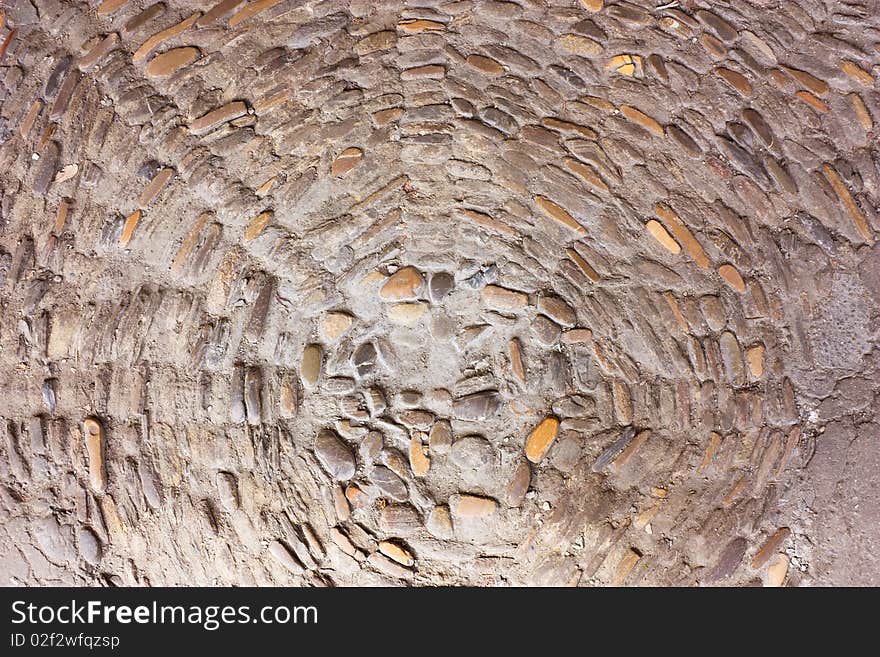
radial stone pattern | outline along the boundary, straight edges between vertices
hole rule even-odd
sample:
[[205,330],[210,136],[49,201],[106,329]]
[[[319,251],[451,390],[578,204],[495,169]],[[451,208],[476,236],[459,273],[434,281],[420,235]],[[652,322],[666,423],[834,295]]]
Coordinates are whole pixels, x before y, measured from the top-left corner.
[[873,0],[761,0],[719,2],[252,0],[4,0],[0,91],[0,367],[0,568],[5,584],[300,585],[744,585],[880,583],[878,512],[878,248],[880,8]]

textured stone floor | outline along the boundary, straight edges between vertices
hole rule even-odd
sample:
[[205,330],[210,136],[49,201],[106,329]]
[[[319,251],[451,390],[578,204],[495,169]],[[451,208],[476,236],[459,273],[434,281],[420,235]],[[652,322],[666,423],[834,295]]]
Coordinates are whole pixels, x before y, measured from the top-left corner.
[[878,264],[880,4],[872,0],[635,1],[247,0],[4,0],[0,48],[0,574],[3,584],[257,585],[749,585],[880,584]]

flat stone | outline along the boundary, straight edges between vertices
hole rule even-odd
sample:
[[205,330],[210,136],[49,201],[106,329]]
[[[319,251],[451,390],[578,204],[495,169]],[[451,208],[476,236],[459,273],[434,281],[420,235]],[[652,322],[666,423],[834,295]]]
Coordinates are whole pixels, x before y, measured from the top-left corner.
[[392,541],[385,540],[378,543],[378,550],[387,557],[408,568],[413,566],[415,561],[412,554],[406,549],[397,543]]
[[426,476],[430,468],[431,461],[427,455],[421,439],[416,436],[411,438],[409,449],[409,459],[412,472],[415,477],[422,477]]
[[676,255],[681,252],[681,248],[677,242],[672,237],[661,223],[652,219],[646,222],[645,227],[648,232],[665,248],[671,253]]
[[200,50],[195,47],[183,47],[172,49],[158,55],[151,59],[145,70],[148,77],[153,78],[163,78],[168,77],[197,60],[200,56]]
[[498,62],[491,58],[479,55],[469,55],[466,59],[466,63],[484,73],[491,75],[501,75],[505,73],[505,68]]
[[261,234],[266,227],[270,224],[274,217],[274,212],[270,210],[266,210],[256,215],[246,228],[243,236],[245,241],[251,241]]
[[739,273],[733,265],[729,264],[723,264],[718,269],[719,274],[731,288],[740,293],[745,292],[745,283]]
[[273,540],[269,545],[268,550],[271,555],[277,562],[294,575],[301,575],[304,571],[302,565],[290,551],[279,540]]
[[408,491],[405,483],[399,476],[390,469],[384,466],[376,466],[370,471],[369,480],[384,494],[396,501],[401,502],[408,500]]
[[603,48],[601,44],[589,38],[579,35],[569,33],[563,35],[558,38],[558,42],[563,49],[572,54],[587,58],[594,57],[602,53]]
[[508,506],[513,507],[517,507],[522,504],[528,491],[531,481],[531,468],[528,463],[524,461],[520,461],[517,466],[511,479],[507,487],[505,500]]
[[426,528],[430,534],[436,538],[443,539],[450,539],[453,535],[453,529],[452,520],[448,508],[444,505],[437,505],[429,513],[426,524]]
[[778,551],[791,534],[790,529],[786,527],[782,527],[772,534],[755,554],[751,563],[752,568],[759,569],[763,567]]
[[428,304],[424,302],[414,302],[412,303],[397,303],[390,306],[387,313],[389,321],[398,324],[407,325],[411,325],[417,322],[424,314],[428,308]]
[[[352,362],[356,368],[359,376],[363,377],[373,371],[378,360],[378,354],[375,345],[371,342],[365,342],[357,347],[352,356]],[[376,402],[380,401],[374,397],[367,400],[369,405],[371,401]],[[380,400],[384,411],[385,402],[384,397]],[[375,415],[382,412],[373,410]]]
[[525,452],[527,459],[533,463],[538,463],[543,459],[558,434],[559,420],[554,417],[547,417],[540,422],[532,431],[527,438],[525,445]]
[[535,336],[538,342],[544,346],[549,347],[554,345],[558,341],[561,334],[561,328],[555,323],[547,317],[543,315],[539,315],[531,322],[531,329]]
[[781,553],[775,556],[767,570],[767,587],[779,587],[783,586],[789,567],[789,557]]
[[103,493],[106,488],[106,473],[104,461],[104,430],[98,419],[90,416],[83,421],[83,432],[88,460],[89,484],[94,492]]
[[434,422],[434,415],[429,411],[421,409],[413,409],[400,412],[397,417],[400,422],[407,427],[422,430],[428,430]]
[[537,306],[540,311],[558,323],[566,327],[571,327],[576,323],[577,319],[574,309],[568,303],[558,296],[541,296],[538,300]]
[[457,519],[477,519],[489,517],[495,513],[497,509],[497,502],[491,498],[480,496],[464,494],[457,494],[450,497],[450,508],[453,516]]
[[397,39],[397,34],[393,31],[389,30],[385,30],[370,34],[358,41],[355,45],[355,53],[360,56],[368,55],[372,53],[391,49],[395,46]]
[[431,275],[429,286],[429,293],[432,302],[437,303],[441,302],[455,287],[454,277],[450,274],[446,272],[440,272]]
[[517,338],[512,338],[508,344],[508,351],[510,359],[511,370],[516,378],[522,383],[526,384],[526,373],[524,364],[522,358],[522,351],[520,343]]
[[620,424],[625,426],[631,424],[633,419],[633,409],[632,400],[628,385],[619,379],[615,379],[612,383],[612,390],[613,404],[616,418]]
[[489,307],[499,311],[510,312],[514,312],[524,309],[528,304],[528,295],[524,293],[494,285],[487,285],[482,292],[483,300]]
[[191,122],[189,127],[191,132],[196,135],[203,135],[215,129],[221,125],[247,114],[247,107],[244,102],[238,101],[234,101],[207,113],[201,117]]
[[355,167],[363,159],[363,152],[360,148],[354,147],[349,147],[343,151],[340,155],[335,158],[331,165],[331,174],[336,177],[341,177]]
[[328,473],[336,479],[343,481],[347,480],[354,476],[356,468],[356,463],[354,455],[349,447],[333,430],[325,428],[319,431],[316,438],[314,447],[316,456]]
[[541,212],[551,219],[568,228],[577,233],[584,234],[586,230],[568,211],[546,197],[538,195],[534,197],[535,203]]
[[320,375],[323,358],[323,348],[317,344],[310,344],[305,347],[301,363],[300,374],[301,379],[304,385],[309,388],[314,388],[317,384]]
[[429,446],[432,454],[444,455],[449,453],[453,440],[453,435],[451,425],[448,420],[438,420],[431,428],[429,435]]
[[460,397],[454,400],[452,409],[455,416],[461,419],[466,420],[479,421],[487,419],[500,411],[502,403],[501,397],[497,390],[485,390]]
[[562,334],[561,341],[565,344],[580,344],[592,341],[592,329],[577,328],[565,332]]
[[335,341],[351,327],[353,323],[353,317],[347,313],[339,312],[330,312],[322,317],[320,325],[323,336],[329,341]]
[[631,106],[623,105],[619,108],[622,115],[634,123],[657,136],[664,137],[664,129],[656,120],[643,112]]
[[388,278],[380,290],[380,298],[386,301],[401,301],[405,300],[416,299],[423,288],[424,284],[424,279],[419,270],[412,266],[408,266],[400,269]]
[[765,348],[762,344],[757,344],[746,349],[746,359],[751,377],[755,380],[759,379],[763,376],[764,370],[764,360]]
[[388,535],[395,536],[410,536],[419,532],[422,528],[421,520],[418,513],[415,508],[408,504],[389,504],[381,509],[379,515],[379,528]]

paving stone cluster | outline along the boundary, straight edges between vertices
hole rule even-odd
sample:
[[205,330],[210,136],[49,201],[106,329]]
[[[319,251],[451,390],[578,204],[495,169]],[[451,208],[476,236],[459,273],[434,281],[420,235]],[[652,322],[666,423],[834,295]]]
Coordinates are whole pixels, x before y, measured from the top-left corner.
[[[0,36],[0,454],[0,570],[4,584],[211,585],[784,585],[877,581],[878,535],[850,514],[877,501],[877,440],[880,164],[875,121],[880,119],[880,9],[874,0],[623,1],[581,0],[161,0],[4,0]],[[828,556],[851,550],[843,565]]]

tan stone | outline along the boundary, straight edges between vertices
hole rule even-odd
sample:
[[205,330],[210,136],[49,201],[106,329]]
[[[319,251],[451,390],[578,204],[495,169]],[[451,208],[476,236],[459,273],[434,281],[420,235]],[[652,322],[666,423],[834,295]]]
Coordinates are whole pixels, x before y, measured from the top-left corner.
[[563,162],[566,167],[586,182],[593,188],[606,194],[611,192],[608,187],[595,170],[594,168],[573,158],[566,157]]
[[786,72],[802,85],[815,94],[823,95],[829,92],[829,85],[824,81],[804,71],[784,66],[783,65],[782,69]]
[[598,135],[596,131],[586,126],[559,119],[554,117],[545,117],[540,120],[543,126],[554,130],[575,132],[588,139],[596,139]]
[[633,54],[622,54],[614,56],[607,64],[605,68],[624,76],[632,77],[641,76],[643,73],[643,60],[641,56]]
[[399,301],[412,299],[416,299],[423,289],[425,281],[419,270],[412,266],[408,266],[400,269],[388,278],[380,290],[380,298],[386,301]]
[[533,198],[538,208],[548,217],[566,227],[580,234],[586,233],[586,229],[569,213],[563,208],[546,197],[538,195]]
[[347,313],[341,312],[329,312],[321,319],[321,330],[325,338],[333,342],[349,329],[353,323],[353,317]]
[[64,228],[68,214],[72,205],[70,199],[61,199],[58,206],[54,228],[55,233],[60,233]]
[[124,248],[128,245],[139,222],[141,217],[141,210],[136,210],[128,216],[124,224],[123,230],[120,237],[120,247]]
[[[632,458],[645,442],[651,437],[651,430],[642,430],[635,436],[621,453],[616,457],[612,463],[613,469],[621,469]],[[665,489],[654,488],[653,491],[656,497],[666,497],[666,493]]]
[[528,295],[524,293],[493,285],[487,285],[483,290],[482,294],[484,302],[490,307],[494,309],[509,312],[514,312],[522,309],[526,307],[528,303]]
[[415,34],[423,32],[440,32],[446,29],[445,24],[441,22],[423,19],[411,19],[407,20],[403,20],[398,23],[398,29],[409,34]]
[[148,77],[155,78],[162,78],[171,76],[177,71],[195,61],[200,55],[199,49],[194,47],[182,47],[169,50],[156,56],[149,62],[145,70]]
[[528,437],[525,444],[525,453],[528,460],[534,463],[540,462],[546,454],[557,435],[559,426],[559,420],[554,417],[547,417],[540,422],[532,431]]
[[612,382],[612,390],[613,404],[616,418],[619,424],[626,426],[632,423],[633,417],[633,408],[631,395],[628,385],[623,381],[615,378]]
[[722,67],[715,68],[715,73],[742,95],[746,96],[752,94],[752,86],[745,76],[735,71]]
[[234,101],[207,113],[201,117],[191,122],[189,127],[191,132],[196,135],[204,135],[225,123],[245,115],[247,112],[247,108],[244,102],[238,101]]
[[262,212],[255,217],[247,227],[244,233],[244,241],[251,241],[261,234],[263,230],[267,227],[274,217],[274,212],[270,210]]
[[759,569],[765,565],[789,537],[791,534],[789,527],[782,527],[772,534],[755,554],[751,562],[752,568]]
[[314,388],[319,378],[320,374],[323,357],[323,350],[321,346],[316,344],[310,344],[304,350],[301,365],[300,374],[303,384],[310,388]]
[[265,10],[285,0],[255,0],[255,1],[243,6],[239,11],[232,15],[228,23],[229,27],[233,27],[255,16]]
[[151,53],[165,42],[178,36],[194,25],[197,20],[202,16],[201,12],[196,12],[176,25],[172,26],[153,35],[144,42],[135,52],[132,57],[134,63],[137,64],[146,59]]
[[331,164],[331,174],[336,177],[342,176],[351,170],[360,162],[363,157],[363,152],[360,148],[354,147],[349,147],[342,152]]
[[466,518],[470,519],[483,518],[490,516],[496,512],[497,508],[497,502],[493,499],[481,496],[463,494],[451,496],[450,503],[453,515],[458,518]]
[[421,440],[415,436],[411,438],[409,449],[409,456],[410,466],[414,476],[419,477],[423,477],[427,475],[430,467],[430,458],[425,454],[425,450]]
[[453,534],[453,527],[449,509],[444,505],[437,505],[430,512],[426,524],[426,528],[431,535],[437,538],[446,539],[451,538]]
[[730,264],[725,264],[718,267],[718,272],[721,276],[728,284],[732,288],[742,294],[745,290],[745,284],[741,276],[734,266]]
[[804,90],[796,91],[796,97],[809,105],[821,113],[824,114],[830,111],[826,104],[814,95]]
[[561,341],[565,344],[579,344],[591,341],[592,339],[592,332],[590,329],[580,328],[577,328],[564,332],[561,337]]
[[830,164],[823,164],[823,171],[826,178],[838,196],[852,220],[858,233],[863,237],[868,244],[873,245],[875,241],[870,227],[863,213],[852,197],[847,187],[835,169]]
[[581,5],[586,9],[593,12],[597,12],[601,11],[604,5],[604,0],[580,0]]
[[119,42],[119,34],[114,32],[107,35],[100,41],[87,53],[79,60],[79,69],[83,71],[88,71],[95,67],[101,59],[117,46]]
[[594,268],[588,263],[584,257],[579,254],[574,248],[568,248],[566,251],[567,255],[584,274],[587,278],[593,282],[598,282],[601,278]]
[[411,553],[393,541],[383,540],[378,545],[378,549],[381,553],[400,564],[406,567],[412,567],[414,563],[414,559]]
[[380,126],[393,122],[400,118],[405,110],[396,107],[382,110],[373,113],[372,117],[376,124]]
[[398,303],[390,306],[387,313],[388,319],[392,322],[405,325],[410,325],[415,323],[420,319],[427,309],[428,304],[424,302],[411,302],[409,303]]
[[663,220],[664,224],[677,240],[694,260],[698,266],[705,269],[709,267],[709,259],[700,243],[694,236],[690,230],[675,212],[668,206],[662,203],[656,203],[655,210],[659,217]]
[[673,254],[680,254],[681,248],[677,242],[672,238],[660,222],[652,219],[646,222],[645,226],[649,233],[665,248]]
[[488,57],[477,55],[469,55],[466,59],[467,64],[481,71],[490,75],[502,75],[505,71],[504,67],[497,61]]
[[601,44],[587,37],[569,33],[563,35],[558,38],[558,42],[563,49],[572,54],[584,57],[594,57],[600,54],[603,49]]
[[626,105],[622,105],[619,109],[622,114],[629,120],[633,122],[657,136],[662,137],[665,133],[663,127],[653,118],[641,111],[633,107]]
[[159,170],[148,185],[143,190],[138,200],[139,206],[146,209],[161,192],[171,179],[174,173],[174,169],[166,167]]
[[873,86],[875,81],[870,72],[866,71],[853,62],[848,60],[842,60],[840,67],[843,72],[852,79],[869,88]]
[[779,587],[783,586],[789,567],[789,558],[784,554],[779,553],[775,558],[767,570],[767,587]]
[[83,422],[83,432],[88,460],[89,480],[90,487],[97,493],[104,493],[106,486],[106,473],[104,459],[104,432],[101,424],[95,417],[88,417]]
[[108,15],[113,13],[129,2],[129,0],[105,0],[97,7],[96,11],[97,15]]
[[852,107],[858,121],[865,131],[871,131],[873,128],[873,120],[863,100],[857,93],[853,92],[848,95]]
[[763,376],[764,370],[764,358],[765,348],[762,344],[757,344],[746,349],[746,358],[750,374],[755,379],[759,379]]
[[618,563],[610,585],[617,587],[622,586],[627,578],[641,559],[641,554],[634,549],[630,548],[623,556]]

